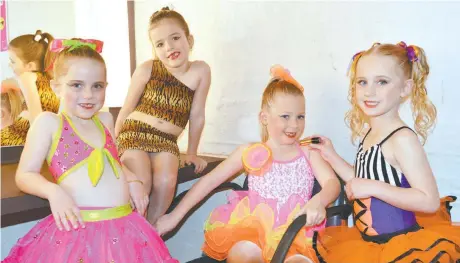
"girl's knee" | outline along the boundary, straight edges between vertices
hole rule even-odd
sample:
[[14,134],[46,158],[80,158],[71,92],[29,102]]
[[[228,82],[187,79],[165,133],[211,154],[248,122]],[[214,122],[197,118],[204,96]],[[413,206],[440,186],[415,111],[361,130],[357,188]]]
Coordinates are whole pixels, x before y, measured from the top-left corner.
[[255,244],[249,241],[241,241],[237,243],[230,249],[227,259],[227,262],[232,263],[237,263],[235,262],[243,263],[241,262],[250,263],[263,263],[262,252],[260,248]]
[[176,186],[177,178],[177,172],[176,174],[168,173],[161,173],[159,174],[154,174],[154,180],[153,185],[155,189],[162,189],[166,191],[174,190]]

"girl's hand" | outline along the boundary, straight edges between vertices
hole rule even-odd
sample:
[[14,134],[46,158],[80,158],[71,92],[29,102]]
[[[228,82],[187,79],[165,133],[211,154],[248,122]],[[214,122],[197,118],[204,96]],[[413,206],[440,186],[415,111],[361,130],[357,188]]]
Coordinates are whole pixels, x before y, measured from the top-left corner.
[[70,232],[71,228],[68,222],[69,220],[73,229],[77,229],[79,225],[84,228],[85,226],[79,208],[75,204],[73,200],[60,186],[56,185],[53,189],[53,191],[49,194],[48,198],[53,217],[58,228],[61,232],[64,229]]
[[130,195],[131,199],[131,203],[133,207],[137,210],[138,213],[145,217],[146,210],[149,203],[149,198],[147,194],[145,192],[142,181],[138,180],[137,180],[128,181]]
[[157,233],[161,236],[169,232],[175,228],[180,221],[180,218],[177,217],[172,214],[165,214],[158,219],[155,225],[155,227],[157,231]]
[[184,163],[187,165],[193,164],[195,167],[195,168],[194,172],[197,174],[201,173],[206,167],[207,166],[207,162],[203,159],[194,154],[187,154],[185,158]]
[[359,199],[363,199],[371,197],[374,190],[373,190],[375,186],[375,181],[374,181],[367,179],[357,178],[353,178],[346,184],[345,189],[347,197],[350,200]]
[[326,137],[317,135],[313,135],[306,138],[302,139],[302,141],[307,140],[309,140],[316,137],[320,139],[320,143],[312,143],[308,144],[308,147],[319,152],[324,160],[330,162],[330,160],[336,156],[337,156],[337,154],[332,143],[330,139]]
[[326,211],[324,206],[320,203],[319,198],[312,197],[314,198],[310,199],[304,207],[302,213],[307,215],[306,226],[314,226],[319,224],[323,222],[326,216]]

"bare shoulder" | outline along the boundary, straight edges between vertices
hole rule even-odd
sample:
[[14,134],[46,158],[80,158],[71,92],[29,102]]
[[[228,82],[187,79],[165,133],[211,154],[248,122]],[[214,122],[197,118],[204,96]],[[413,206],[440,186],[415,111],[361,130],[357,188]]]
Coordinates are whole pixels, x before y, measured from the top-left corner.
[[211,71],[210,67],[205,61],[197,60],[192,62],[191,67],[194,71],[197,71],[201,75],[205,76],[209,75]]
[[154,61],[155,60],[148,60],[138,65],[140,66],[137,66],[133,75],[133,78],[144,79],[149,79],[151,74]]
[[32,125],[34,130],[39,130],[43,132],[48,132],[52,133],[57,130],[58,130],[60,123],[60,116],[54,113],[46,111],[40,113],[34,121]]
[[254,145],[258,143],[248,143],[238,146],[236,150],[234,151],[237,152],[241,152],[241,153],[245,150]]
[[241,163],[242,165],[242,160],[244,152],[253,144],[249,143],[238,146],[233,152],[232,152],[228,159],[230,162],[235,163]]
[[136,69],[137,71],[137,69],[142,70],[151,70],[153,65],[154,61],[153,59],[149,59],[151,60],[147,60],[141,63]]
[[99,118],[103,124],[107,127],[113,127],[114,123],[114,119],[112,114],[109,112],[99,112],[98,115]]
[[421,145],[421,144],[418,137],[416,133],[409,129],[405,128],[398,131],[391,137],[390,136],[390,141],[393,141],[393,143],[401,144],[401,143],[406,145],[409,144],[417,144]]
[[423,147],[416,133],[409,129],[401,129],[389,138],[387,142],[391,148],[392,153],[396,156],[406,155],[411,153],[413,151],[423,151]]

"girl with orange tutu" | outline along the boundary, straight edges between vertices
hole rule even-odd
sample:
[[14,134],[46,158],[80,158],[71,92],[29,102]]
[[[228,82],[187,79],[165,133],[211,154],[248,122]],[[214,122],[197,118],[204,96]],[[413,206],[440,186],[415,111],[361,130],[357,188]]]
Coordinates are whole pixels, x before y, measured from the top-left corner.
[[[262,108],[259,116],[262,127],[262,143],[249,144],[241,146],[209,174],[200,179],[192,188],[173,212],[160,218],[156,226],[160,234],[170,231],[179,223],[187,212],[204,198],[214,189],[244,168],[248,174],[248,191],[232,192],[229,197],[229,203],[214,210],[205,224],[205,242],[202,249],[209,257],[219,260],[227,259],[227,262],[269,262],[273,255],[286,229],[296,216],[302,213],[307,213],[307,228],[297,236],[288,254],[287,262],[312,262],[317,260],[311,245],[311,239],[314,229],[323,228],[325,223],[325,207],[337,198],[339,191],[339,183],[332,169],[321,157],[318,153],[309,151],[306,146],[299,145],[298,139],[303,134],[305,123],[305,99],[301,85],[291,77],[288,71],[279,66],[274,66],[271,71],[273,77],[263,93]],[[322,187],[322,191],[312,198],[312,191],[315,177]]]
[[[54,79],[50,82],[62,99],[63,113],[42,112],[32,123],[17,170],[16,183],[22,191],[49,200],[52,214],[39,222],[13,247],[2,263],[71,263],[179,263],[170,254],[161,238],[143,216],[146,210],[148,199],[141,182],[131,172],[121,165],[113,136],[113,118],[110,113],[99,112],[104,103],[107,84],[105,61],[99,53],[102,49],[102,42],[95,40],[70,40],[54,39],[50,50],[58,52],[54,67]],[[40,173],[41,168],[45,159],[55,182],[47,181]]]
[[[319,151],[346,183],[346,192],[353,205],[354,221],[355,227],[332,227],[319,231],[314,238],[314,247],[321,262],[359,263],[408,262],[460,262],[460,226],[452,225],[445,202],[455,201],[452,197],[444,198],[440,209],[439,195],[435,179],[422,146],[436,118],[436,107],[428,100],[425,82],[429,73],[429,68],[425,54],[422,48],[401,42],[397,44],[375,44],[368,50],[354,55],[350,70],[350,100],[352,108],[345,117],[351,128],[353,140],[362,136],[354,166],[350,165],[337,154],[329,139],[322,137],[322,144],[309,146]],[[410,99],[415,120],[415,132],[406,125],[399,116],[399,107],[406,99]]]

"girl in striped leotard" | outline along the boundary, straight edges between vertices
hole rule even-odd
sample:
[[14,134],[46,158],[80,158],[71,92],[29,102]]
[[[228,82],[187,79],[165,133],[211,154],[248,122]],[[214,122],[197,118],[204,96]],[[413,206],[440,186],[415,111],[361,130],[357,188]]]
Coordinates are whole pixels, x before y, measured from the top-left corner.
[[[369,263],[398,262],[460,262],[460,227],[452,224],[448,210],[450,202],[454,201],[455,197],[447,197],[440,200],[437,185],[422,145],[426,140],[428,131],[434,123],[436,116],[436,107],[428,100],[425,84],[429,69],[423,49],[400,42],[396,44],[375,44],[368,50],[359,53],[353,57],[350,72],[350,101],[353,107],[346,117],[352,131],[353,139],[362,137],[353,168],[336,153],[329,139],[322,137],[322,144],[310,146],[317,149],[346,183],[346,193],[353,206],[354,222],[355,227],[351,228],[344,226],[326,228],[315,235],[313,245],[320,261],[325,262]],[[399,115],[399,106],[410,97],[415,123],[415,132],[406,126]]]

